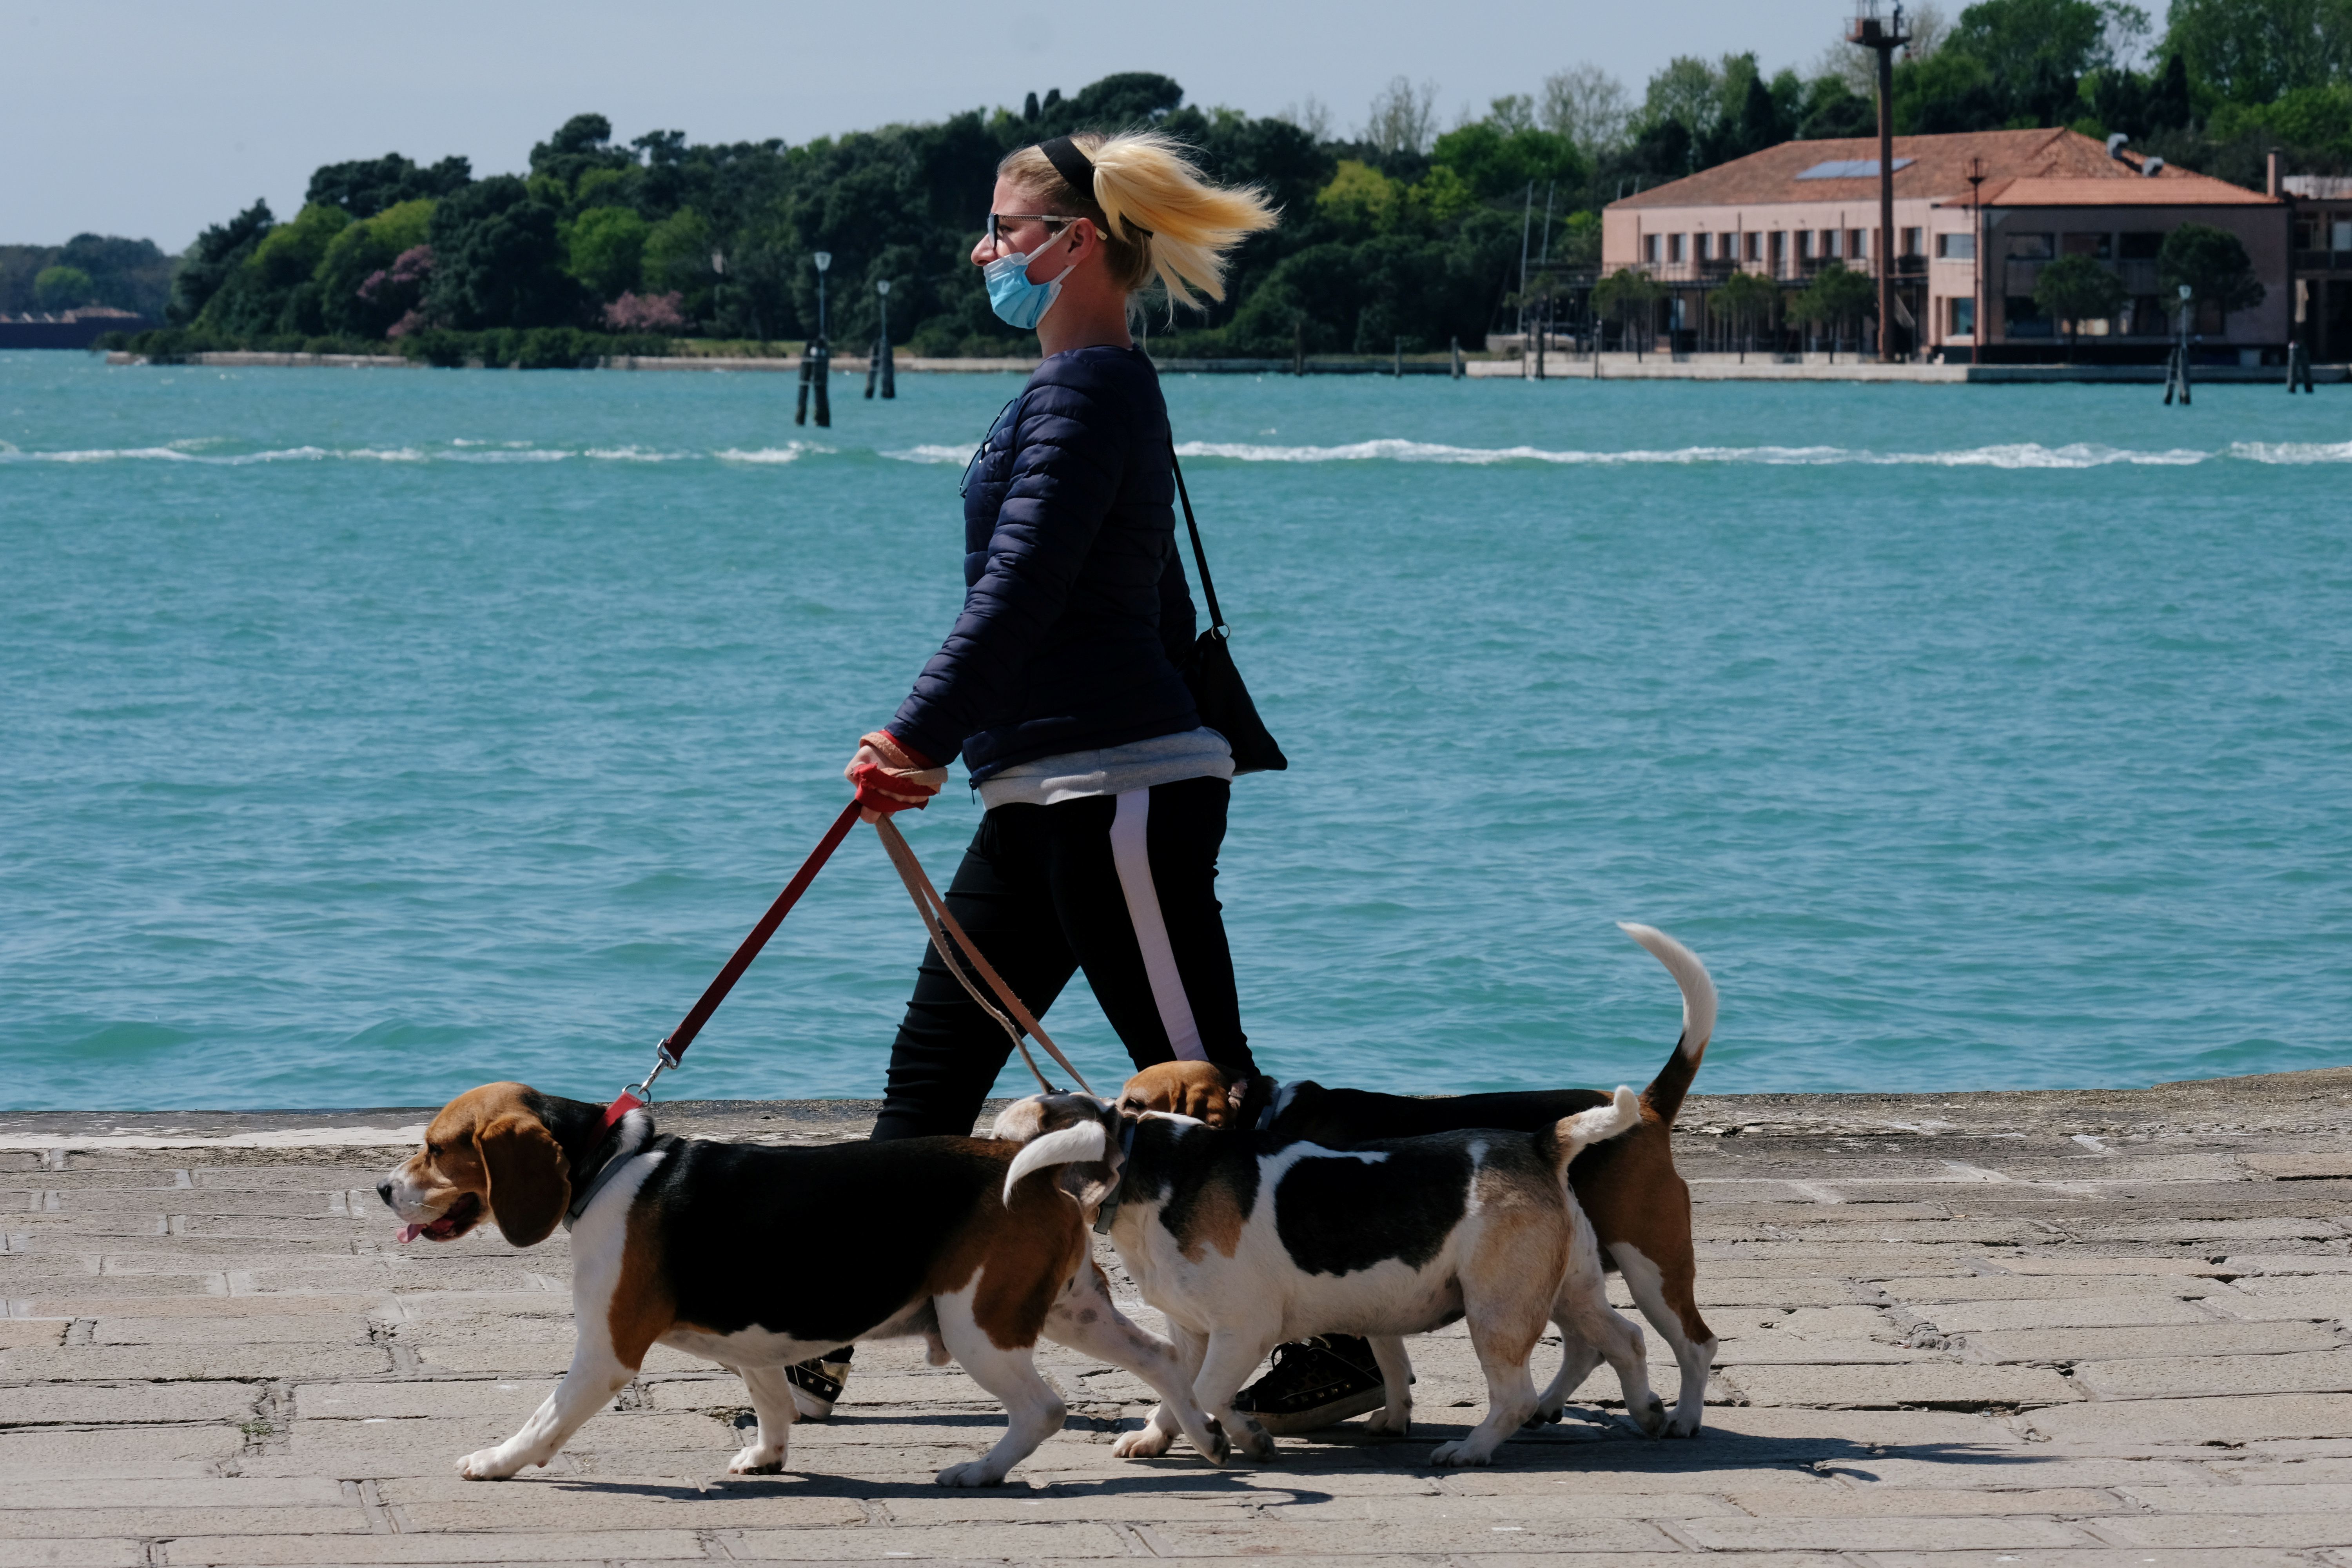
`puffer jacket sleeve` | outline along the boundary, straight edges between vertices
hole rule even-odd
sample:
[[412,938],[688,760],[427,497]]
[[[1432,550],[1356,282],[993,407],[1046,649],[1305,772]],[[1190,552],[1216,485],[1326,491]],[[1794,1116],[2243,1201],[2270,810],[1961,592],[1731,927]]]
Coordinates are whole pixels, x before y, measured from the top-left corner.
[[1029,658],[1063,613],[1070,590],[1117,496],[1129,455],[1128,422],[1111,404],[1066,382],[1033,386],[1015,422],[1012,476],[986,550],[986,561],[946,642],[929,659],[888,728],[895,736],[929,758],[943,762],[959,754],[966,740],[1016,707]]

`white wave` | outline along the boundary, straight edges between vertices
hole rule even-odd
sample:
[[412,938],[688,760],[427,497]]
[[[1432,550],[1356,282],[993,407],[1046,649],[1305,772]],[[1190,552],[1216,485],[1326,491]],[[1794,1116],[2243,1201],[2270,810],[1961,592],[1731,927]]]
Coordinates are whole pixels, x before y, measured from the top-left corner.
[[630,446],[612,448],[588,448],[584,455],[593,459],[647,463],[658,463],[688,459],[697,454],[679,452],[668,452]]
[[1179,446],[1179,455],[1255,462],[1311,462],[1387,461],[1484,465],[1525,461],[1565,465],[1701,465],[1827,466],[1834,465],[1975,467],[2003,468],[2088,468],[2114,464],[2185,466],[2208,461],[2216,454],[2188,448],[2142,451],[2077,443],[2051,448],[2037,443],[1995,445],[1938,452],[1886,452],[1824,446],[1689,447],[1667,449],[1581,450],[1521,447],[1482,448],[1384,438],[1329,447],[1280,446],[1191,441]]
[[520,449],[478,450],[452,454],[449,460],[482,464],[531,463],[563,461],[578,455],[569,450],[523,447]]
[[829,453],[835,449],[814,444],[793,441],[782,447],[751,449],[727,448],[714,454],[719,460],[762,465],[776,465],[793,462],[806,455]]
[[2300,465],[2352,462],[2352,442],[2328,443],[2281,443],[2241,442],[2233,444],[2229,452],[2231,457],[2268,465]]
[[920,444],[908,448],[879,451],[878,455],[888,459],[921,464],[951,464],[961,466],[970,461],[973,448],[967,447]]

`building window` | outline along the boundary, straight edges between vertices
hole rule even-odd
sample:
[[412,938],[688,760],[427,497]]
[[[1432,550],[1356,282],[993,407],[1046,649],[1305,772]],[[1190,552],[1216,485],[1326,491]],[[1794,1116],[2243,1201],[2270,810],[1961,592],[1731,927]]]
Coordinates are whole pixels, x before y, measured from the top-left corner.
[[2352,251],[2352,218],[2338,216],[2330,221],[2330,248],[2339,251]]
[[1840,231],[1834,230],[1820,230],[1817,253],[1822,259],[1833,259],[1840,258]]
[[1956,260],[1973,260],[1975,253],[1975,236],[1971,233],[1956,234],[1946,233],[1936,236],[1936,254],[1938,258]]
[[2157,231],[2125,232],[2118,236],[2117,255],[2121,260],[2155,260],[2159,257],[2164,234]]
[[2051,338],[2056,335],[2056,323],[2041,314],[2039,307],[2032,297],[2011,295],[2004,298],[2004,335],[2010,339]]
[[1786,231],[1772,231],[1769,237],[1769,258],[1772,270],[1777,273],[1784,269],[1788,255],[1787,243],[1788,236]]
[[2052,235],[2045,233],[2012,234],[2008,237],[2008,258],[2013,260],[2040,260],[2051,258],[2054,253]]
[[1975,302],[1973,299],[1948,299],[1948,335],[1973,337],[1975,326]]
[[1902,229],[1902,255],[1908,257],[1921,257],[1925,255],[1924,245],[1924,228],[1914,226]]
[[2113,251],[2113,236],[2107,233],[2066,233],[2062,237],[2062,253],[2070,256],[2084,256],[2099,260],[2112,259]]
[[1761,234],[1751,231],[1745,236],[1746,259],[1750,262],[1759,261],[1761,258],[1761,242],[1763,237]]
[[1655,235],[1643,236],[1643,258],[1645,262],[1655,264],[1659,258],[1659,237]]
[[1797,231],[1797,253],[1799,260],[1811,260],[1816,256],[1818,240],[1814,230]]
[[1851,258],[1858,260],[1865,258],[1867,254],[1865,230],[1857,228],[1846,231],[1846,254]]
[[1667,258],[1670,262],[1680,263],[1685,259],[1685,236],[1680,233],[1667,236]]

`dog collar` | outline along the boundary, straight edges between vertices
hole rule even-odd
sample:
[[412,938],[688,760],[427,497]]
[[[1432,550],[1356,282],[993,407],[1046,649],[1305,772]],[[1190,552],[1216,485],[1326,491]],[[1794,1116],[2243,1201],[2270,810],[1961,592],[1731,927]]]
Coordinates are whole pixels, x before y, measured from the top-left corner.
[[643,1149],[653,1138],[651,1117],[640,1108],[629,1112],[604,1142],[614,1145],[583,1187],[575,1179],[574,1185],[578,1194],[566,1210],[562,1224],[569,1232],[593,1200],[627,1163],[630,1157]]
[[1111,1190],[1100,1205],[1097,1220],[1092,1228],[1096,1234],[1108,1236],[1117,1217],[1129,1167],[1132,1146],[1139,1121],[1125,1121],[1119,1141],[1121,1159],[1117,1179]]

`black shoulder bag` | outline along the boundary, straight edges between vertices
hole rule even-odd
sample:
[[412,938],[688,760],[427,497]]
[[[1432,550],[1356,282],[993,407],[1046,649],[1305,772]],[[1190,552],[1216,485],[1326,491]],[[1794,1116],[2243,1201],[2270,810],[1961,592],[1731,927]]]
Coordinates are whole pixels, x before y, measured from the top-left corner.
[[1202,724],[1224,735],[1231,748],[1236,773],[1287,770],[1287,760],[1260,718],[1230,652],[1229,629],[1223,621],[1202,549],[1201,536],[1171,441],[1171,458],[1211,624],[1199,637],[1182,673],[1194,698]]

